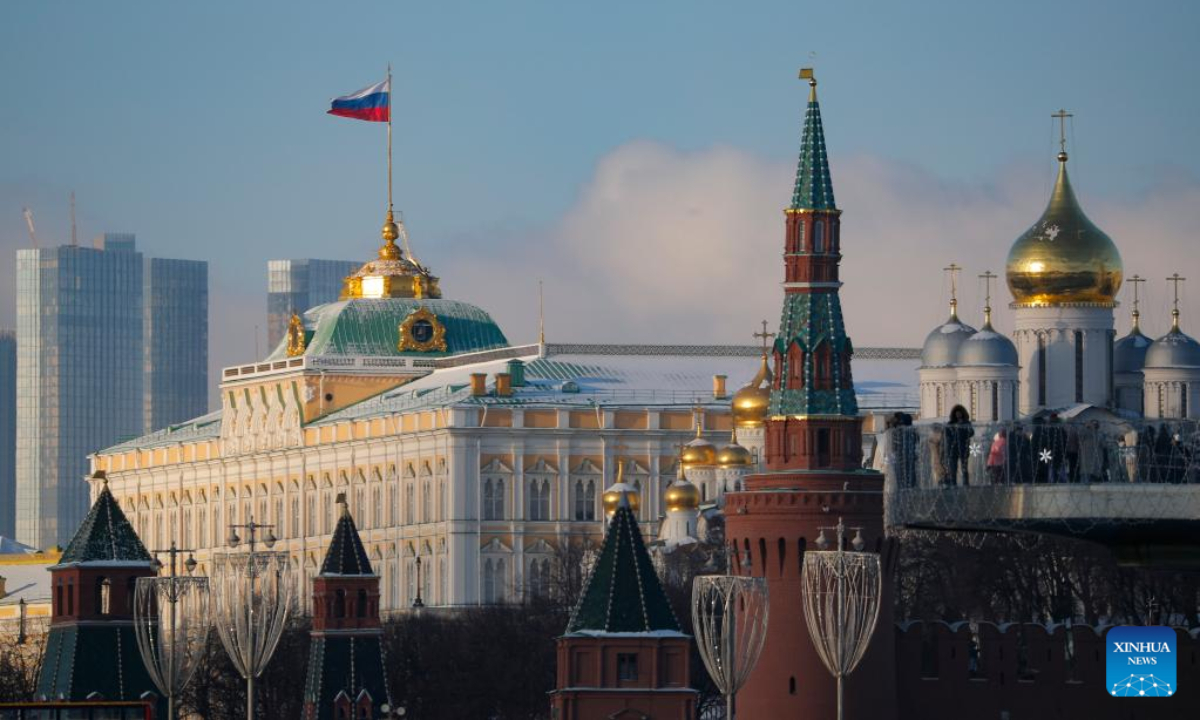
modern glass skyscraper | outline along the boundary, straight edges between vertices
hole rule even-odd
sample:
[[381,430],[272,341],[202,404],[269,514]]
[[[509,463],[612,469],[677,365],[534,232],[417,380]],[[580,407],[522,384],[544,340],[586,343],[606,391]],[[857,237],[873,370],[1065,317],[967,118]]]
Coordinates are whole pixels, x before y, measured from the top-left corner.
[[138,435],[143,427],[143,259],[130,238],[121,237],[99,249],[74,246],[17,250],[17,405],[16,532],[18,541],[40,548],[65,543],[71,538],[88,509],[88,486],[83,480],[88,468],[87,455],[124,437]]
[[15,537],[15,453],[16,431],[16,345],[15,334],[10,330],[0,330],[0,536],[11,538]]
[[290,259],[268,261],[268,339],[269,349],[273,349],[285,335],[288,323],[293,312],[302,313],[311,307],[338,300],[343,279],[358,270],[362,263],[354,261],[339,261],[312,259]]
[[208,402],[208,287],[207,262],[200,261],[154,258],[147,258],[144,263],[143,288],[144,312],[144,431],[147,433],[206,414]]

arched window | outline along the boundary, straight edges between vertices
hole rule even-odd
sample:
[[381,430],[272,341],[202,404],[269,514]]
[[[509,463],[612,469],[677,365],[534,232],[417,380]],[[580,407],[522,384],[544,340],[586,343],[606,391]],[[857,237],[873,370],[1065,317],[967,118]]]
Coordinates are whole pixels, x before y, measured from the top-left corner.
[[430,522],[432,519],[432,495],[429,481],[424,481],[422,489],[422,522]]
[[382,514],[383,506],[381,500],[381,492],[379,488],[374,488],[372,491],[372,528],[378,528],[383,525],[382,518]]
[[544,521],[549,519],[550,493],[549,481],[545,479],[533,478],[529,485],[528,518],[533,521]]
[[406,524],[413,524],[415,512],[415,493],[414,486],[411,482],[406,484],[405,491],[405,520]]
[[484,603],[491,604],[496,602],[496,584],[495,567],[492,560],[490,558],[484,562],[483,579],[483,595],[482,599]]
[[578,521],[584,520],[584,488],[582,480],[577,480],[574,486],[573,500],[574,502],[574,519]]
[[105,577],[101,577],[97,579],[95,612],[100,615],[107,615],[111,613],[111,582],[109,578]]
[[596,482],[593,480],[589,480],[586,485],[585,492],[585,520],[595,520],[596,504]]
[[825,252],[825,224],[823,220],[816,220],[813,224],[813,254],[819,254]]
[[335,593],[333,611],[333,617],[338,618],[344,618],[346,615],[346,601],[345,590],[338,588]]
[[360,588],[357,592],[356,605],[356,617],[363,618],[367,616],[368,593],[365,589]]
[[74,594],[75,589],[73,579],[69,579],[68,581],[66,593],[67,601],[67,615],[73,615],[75,611]]

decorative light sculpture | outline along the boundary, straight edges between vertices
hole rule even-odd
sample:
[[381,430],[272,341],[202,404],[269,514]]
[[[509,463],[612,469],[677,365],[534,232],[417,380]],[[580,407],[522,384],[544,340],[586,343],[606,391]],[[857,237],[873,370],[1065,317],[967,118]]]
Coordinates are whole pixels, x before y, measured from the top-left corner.
[[[878,620],[882,583],[881,564],[879,554],[863,552],[864,542],[859,527],[852,543],[853,551],[844,550],[844,535],[846,528],[840,518],[836,528],[822,528],[816,542],[819,550],[805,552],[802,579],[804,614],[812,641],[822,661],[837,681],[837,719],[843,719],[843,679],[857,667],[865,653]],[[829,543],[825,535],[825,529],[834,529],[837,533],[837,550],[825,550]]]
[[[170,575],[161,577],[141,577],[136,580],[134,603],[135,630],[139,651],[151,679],[168,700],[168,720],[176,720],[175,702],[193,675],[206,646],[210,625],[210,598],[208,577],[192,577],[197,564],[190,549],[179,549],[173,541],[169,549],[153,551],[155,555],[168,552],[170,559]],[[184,553],[189,554],[184,566],[187,576],[177,575],[177,558]],[[155,560],[160,570],[163,564]]]
[[692,620],[697,645],[704,665],[726,700],[726,719],[732,720],[734,697],[748,679],[759,658],[764,644],[769,615],[768,588],[765,578],[725,575],[695,577],[693,581],[692,604]]
[[[226,552],[215,555],[212,585],[213,613],[220,638],[238,672],[245,678],[247,690],[247,720],[254,719],[254,681],[264,670],[278,645],[290,611],[293,597],[293,578],[287,553],[269,551],[274,544],[273,526],[255,523],[252,518],[246,525],[230,525],[228,545],[235,549],[241,542],[237,529],[247,530],[249,548],[245,553]],[[256,549],[258,531],[266,530],[262,543],[267,547],[266,551]]]

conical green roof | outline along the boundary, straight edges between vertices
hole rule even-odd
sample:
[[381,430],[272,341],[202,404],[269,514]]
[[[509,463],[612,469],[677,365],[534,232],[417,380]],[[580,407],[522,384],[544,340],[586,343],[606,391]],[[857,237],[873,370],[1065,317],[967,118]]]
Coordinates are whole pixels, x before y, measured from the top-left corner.
[[567,628],[567,633],[607,632],[612,633],[635,633],[661,631],[680,631],[680,626],[667,599],[642,538],[636,519],[625,500],[617,509],[609,525],[602,550],[579,603]]
[[152,563],[153,560],[105,483],[98,497],[59,561],[60,565],[83,563],[139,562]]
[[808,103],[804,122],[801,148],[791,209],[824,210],[836,210],[819,104],[814,85]]
[[339,497],[339,503],[341,514],[330,545],[321,568],[321,575],[374,575],[372,567],[352,517],[343,498]]

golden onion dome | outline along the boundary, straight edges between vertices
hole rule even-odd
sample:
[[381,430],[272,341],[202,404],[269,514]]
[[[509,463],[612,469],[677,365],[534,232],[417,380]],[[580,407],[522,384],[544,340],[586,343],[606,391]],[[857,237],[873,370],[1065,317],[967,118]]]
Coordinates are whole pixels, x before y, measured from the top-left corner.
[[1048,206],[1038,221],[1015,241],[1008,255],[1006,271],[1007,282],[1016,305],[1045,306],[1080,303],[1113,306],[1122,282],[1123,268],[1121,257],[1112,239],[1087,218],[1074,194],[1067,172],[1067,153],[1061,152],[1058,157],[1060,164],[1058,176]]
[[736,392],[732,399],[732,411],[735,427],[748,428],[761,427],[764,423],[768,413],[770,398],[770,384],[773,377],[769,368],[767,355],[763,353],[759,371],[751,382]]
[[723,467],[750,466],[754,462],[752,454],[748,449],[737,443],[736,428],[731,434],[730,442],[722,447],[719,451],[717,457],[717,464]]
[[625,482],[623,477],[624,465],[622,460],[618,464],[617,477],[613,485],[606,489],[602,496],[602,503],[606,517],[612,517],[621,503],[622,494],[626,498],[630,508],[634,515],[638,515],[640,507],[640,494],[637,489]]
[[700,430],[698,426],[696,437],[684,446],[680,455],[680,461],[687,467],[699,465],[712,465],[716,463],[717,457],[717,451],[715,446],[700,435]]
[[699,489],[684,477],[682,472],[679,477],[667,488],[664,497],[667,512],[686,511],[693,511],[698,509],[701,501],[701,494]]
[[382,298],[441,298],[439,279],[411,257],[407,257],[395,241],[402,236],[402,229],[395,221],[393,212],[389,208],[381,233],[384,242],[378,250],[376,259],[367,262],[357,271],[344,279],[340,300],[363,298],[377,299]]

